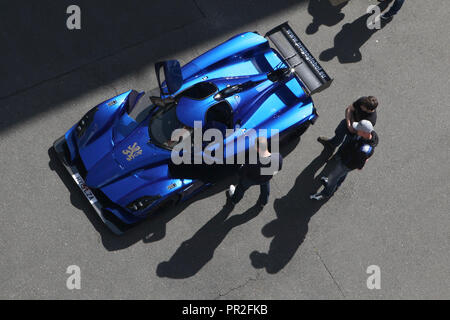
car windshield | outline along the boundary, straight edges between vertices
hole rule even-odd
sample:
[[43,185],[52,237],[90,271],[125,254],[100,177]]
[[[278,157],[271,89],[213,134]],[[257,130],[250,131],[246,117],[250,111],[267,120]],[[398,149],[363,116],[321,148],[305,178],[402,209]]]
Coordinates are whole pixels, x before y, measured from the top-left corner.
[[176,112],[176,106],[177,105],[173,104],[166,107],[162,107],[154,114],[150,120],[149,129],[149,134],[151,139],[153,143],[167,149],[174,149],[172,148],[183,140],[174,141],[170,139],[174,130],[179,129],[186,129],[186,133],[185,137],[189,136],[192,133],[193,129],[185,125],[179,121]]

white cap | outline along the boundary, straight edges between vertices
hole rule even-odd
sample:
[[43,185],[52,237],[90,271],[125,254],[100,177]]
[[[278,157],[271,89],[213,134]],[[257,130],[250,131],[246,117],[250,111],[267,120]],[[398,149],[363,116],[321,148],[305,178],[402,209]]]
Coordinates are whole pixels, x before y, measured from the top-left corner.
[[375,130],[371,122],[367,120],[362,120],[359,122],[353,122],[352,127],[357,131],[362,131],[368,133],[370,133]]

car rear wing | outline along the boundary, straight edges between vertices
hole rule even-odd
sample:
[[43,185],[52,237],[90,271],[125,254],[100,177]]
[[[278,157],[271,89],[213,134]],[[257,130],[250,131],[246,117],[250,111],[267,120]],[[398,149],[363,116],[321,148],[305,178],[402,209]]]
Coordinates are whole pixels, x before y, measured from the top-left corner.
[[297,76],[304,85],[304,88],[310,95],[321,91],[329,87],[333,81],[309,51],[289,25],[287,21],[271,30],[265,35],[276,47],[290,68],[294,69]]

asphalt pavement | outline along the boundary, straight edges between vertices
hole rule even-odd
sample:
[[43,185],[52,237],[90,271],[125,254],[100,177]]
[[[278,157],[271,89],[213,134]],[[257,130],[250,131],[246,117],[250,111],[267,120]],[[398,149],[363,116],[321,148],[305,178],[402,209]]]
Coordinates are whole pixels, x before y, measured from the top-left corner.
[[[366,27],[368,5],[379,4],[376,0],[355,0],[334,8],[319,0],[137,1],[128,2],[46,0],[9,2],[0,10],[0,113],[0,299],[131,299],[450,299],[450,293],[450,124],[450,50],[448,38],[450,5],[446,0],[423,1],[407,0],[398,15],[380,29],[371,30]],[[257,30],[261,35],[286,20],[335,80],[330,88],[314,97],[320,118],[302,137],[285,146],[284,168],[273,180],[269,204],[260,212],[253,207],[260,189],[252,187],[233,211],[223,209],[227,180],[187,203],[157,215],[121,237],[114,236],[102,224],[56,158],[51,144],[96,104],[129,89],[146,90],[157,87],[152,63],[173,57],[184,63],[238,33]],[[308,195],[317,187],[319,174],[327,168],[317,136],[330,135],[343,116],[345,107],[362,95],[375,95],[380,102],[376,129],[381,142],[364,170],[351,173],[334,197],[323,203],[309,202]],[[66,7],[76,3],[81,9],[81,30],[68,30]],[[69,290],[66,285],[70,265],[79,265],[81,272],[81,289]],[[381,276],[381,289],[369,289],[367,268],[378,265]]]

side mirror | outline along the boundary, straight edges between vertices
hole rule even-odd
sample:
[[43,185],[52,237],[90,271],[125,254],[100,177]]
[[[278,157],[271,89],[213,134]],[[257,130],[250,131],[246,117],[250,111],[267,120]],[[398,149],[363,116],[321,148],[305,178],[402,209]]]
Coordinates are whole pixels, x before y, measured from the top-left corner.
[[[174,93],[179,90],[183,82],[180,64],[177,60],[167,60],[169,61],[157,62],[155,65],[155,70],[161,94],[161,96]],[[165,86],[163,87],[161,82],[160,71],[162,67],[164,71],[165,82]]]

